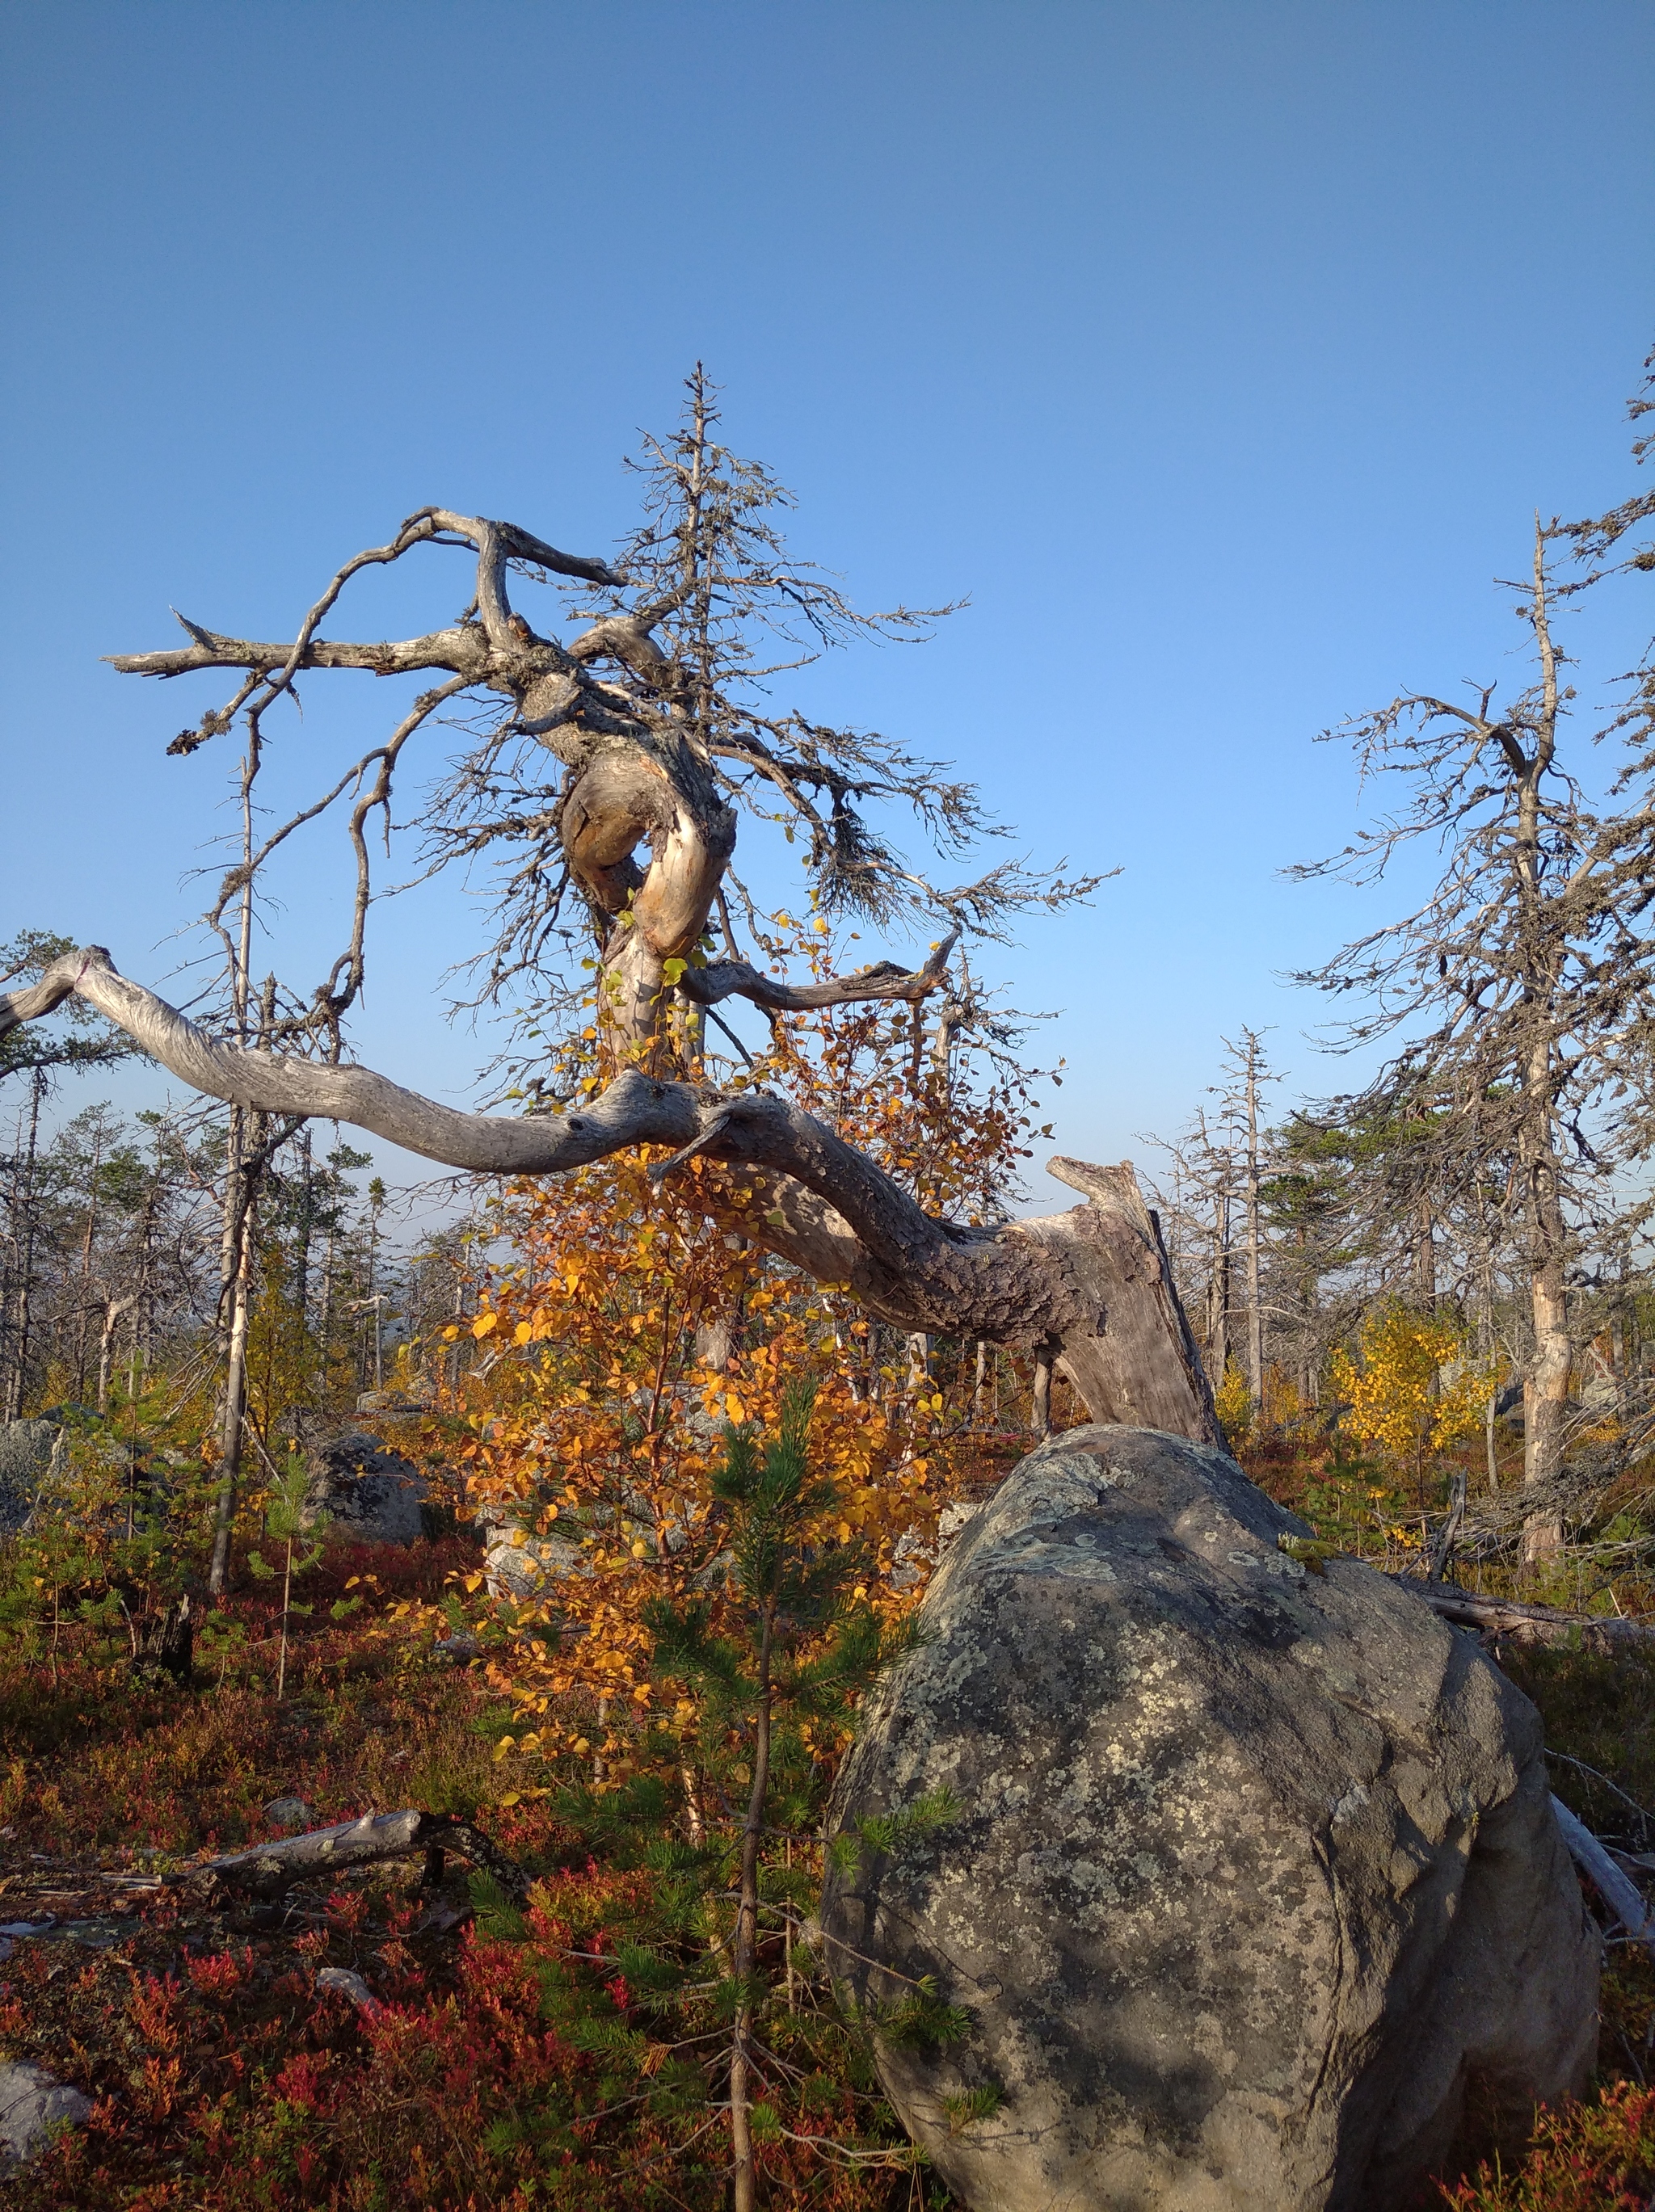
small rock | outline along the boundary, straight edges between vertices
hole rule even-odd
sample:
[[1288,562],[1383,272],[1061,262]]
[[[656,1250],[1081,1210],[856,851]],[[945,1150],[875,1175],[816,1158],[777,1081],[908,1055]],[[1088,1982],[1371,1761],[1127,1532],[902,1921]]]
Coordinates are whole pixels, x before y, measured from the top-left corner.
[[559,1536],[532,1534],[520,1516],[533,1509],[497,1502],[484,1509],[478,1519],[478,1530],[484,1545],[490,1595],[497,1599],[523,1600],[538,1594],[547,1583],[579,1571],[581,1561],[580,1546]]
[[264,1808],[265,1816],[272,1826],[285,1833],[301,1832],[313,1824],[313,1809],[301,1799],[296,1796],[285,1796],[271,1802]]
[[338,1967],[326,1967],[317,1972],[316,1983],[318,1990],[342,1996],[369,2016],[376,2014],[381,2008],[362,1977],[350,1970]]
[[92,2112],[92,2102],[78,2089],[56,2081],[37,2067],[24,2062],[0,2065],[0,2172],[9,2171],[31,2160],[46,2148],[54,2126],[83,2124]]
[[0,1924],[0,1936],[9,1937],[26,1937],[42,1935],[56,1925],[55,1916],[47,1915],[37,1921],[18,1921]]
[[470,1631],[453,1632],[448,1637],[436,1641],[432,1647],[433,1659],[453,1664],[464,1664],[475,1658],[480,1647],[478,1637]]
[[390,1389],[367,1391],[358,1395],[356,1410],[360,1413],[377,1413],[381,1415],[406,1418],[429,1413],[431,1409],[432,1401],[429,1396]]
[[94,1949],[107,1949],[130,1938],[135,1931],[131,1923],[105,1918],[89,1918],[67,1922],[55,1931],[59,1939],[75,1942]]

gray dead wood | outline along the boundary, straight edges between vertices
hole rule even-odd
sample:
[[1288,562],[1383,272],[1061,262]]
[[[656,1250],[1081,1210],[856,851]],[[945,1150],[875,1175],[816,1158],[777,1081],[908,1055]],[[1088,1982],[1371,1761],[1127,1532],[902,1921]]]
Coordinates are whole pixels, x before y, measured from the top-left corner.
[[173,1879],[180,1883],[209,1879],[229,1890],[266,1899],[277,1897],[299,1881],[362,1867],[452,1851],[492,1875],[508,1893],[520,1899],[529,1888],[529,1877],[469,1823],[410,1808],[312,1831],[209,1862]]
[[1642,1945],[1655,1960],[1655,1909],[1650,1906],[1633,1881],[1619,1868],[1601,1842],[1555,1794],[1550,1802],[1574,1864],[1593,1882],[1605,1905],[1614,1912],[1628,1936]]
[[1604,1653],[1655,1646],[1655,1625],[1618,1618],[1576,1614],[1554,1608],[1482,1595],[1450,1584],[1432,1584],[1411,1577],[1399,1576],[1395,1578],[1444,1619],[1457,1626],[1505,1637],[1516,1643],[1555,1645],[1577,1638],[1583,1649]]
[[1153,1428],[1206,1442],[1221,1441],[1198,1353],[1177,1294],[1157,1220],[1145,1206],[1129,1165],[1102,1166],[1058,1158],[1048,1169],[1087,1200],[1068,1213],[983,1229],[933,1218],[869,1158],[789,1101],[758,1091],[733,1092],[624,1071],[591,1104],[575,1111],[517,1117],[459,1112],[411,1091],[360,1066],[334,1065],[220,1043],[155,994],[119,975],[104,950],[91,946],[54,962],[33,988],[0,998],[0,1034],[79,994],[182,1080],[210,1097],[266,1113],[312,1115],[351,1123],[450,1167],[512,1176],[567,1172],[642,1143],[673,1150],[652,1172],[660,1177],[697,1154],[739,1169],[747,1194],[731,1224],[820,1282],[845,1288],[882,1318],[905,1330],[954,1333],[1058,1356],[1094,1419]]

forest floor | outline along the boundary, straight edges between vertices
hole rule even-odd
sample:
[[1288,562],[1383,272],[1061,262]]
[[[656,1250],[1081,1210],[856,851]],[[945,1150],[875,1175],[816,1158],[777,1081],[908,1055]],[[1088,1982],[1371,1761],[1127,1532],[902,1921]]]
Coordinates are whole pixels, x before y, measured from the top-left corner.
[[[538,1967],[562,1943],[601,1953],[611,1919],[624,1919],[626,1879],[575,1846],[542,1802],[506,1802],[495,1749],[512,1716],[478,1666],[457,1665],[433,1651],[453,1575],[476,1570],[476,1547],[460,1536],[404,1552],[334,1544],[305,1589],[310,1605],[281,1702],[274,1697],[276,1607],[264,1589],[234,1601],[198,1654],[195,1686],[135,1676],[117,1651],[67,1632],[46,1664],[0,1662],[0,1915],[40,1931],[12,1936],[0,1971],[0,2046],[91,2094],[93,2119],[3,2186],[7,2201],[32,2212],[159,2212],[173,2207],[238,2212],[300,2203],[372,2212],[382,2208],[711,2207],[722,2203],[720,2137],[601,2117],[586,2093],[593,2063],[544,2025]],[[1655,1966],[1622,1942],[1607,1952],[1599,2078],[1588,2104],[1546,2124],[1526,2169],[1423,2197],[1471,2212],[1646,2211],[1655,2180]],[[412,1863],[296,1887],[281,1905],[229,1903],[197,1881],[168,1882],[203,1857],[270,1839],[266,1805],[296,1796],[316,1825],[406,1806],[474,1817],[504,1853],[541,1879],[527,1929],[499,1940],[453,1856],[433,1888]],[[1542,1711],[1557,1792],[1601,1835],[1631,1855],[1654,1848],[1655,1656],[1606,1658],[1557,1650],[1498,1655]],[[774,2172],[770,2199],[855,2212],[943,2206],[950,2201],[928,2175],[817,2161]],[[824,2078],[816,2087],[818,2130],[870,2141],[867,2083]],[[375,2008],[317,1984],[327,1966],[362,1977]]]

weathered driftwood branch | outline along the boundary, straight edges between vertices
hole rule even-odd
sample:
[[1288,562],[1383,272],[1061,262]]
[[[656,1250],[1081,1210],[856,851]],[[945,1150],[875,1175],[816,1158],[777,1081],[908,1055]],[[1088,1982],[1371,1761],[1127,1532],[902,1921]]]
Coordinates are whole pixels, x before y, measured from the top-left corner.
[[314,1830],[214,1860],[172,1878],[176,1882],[198,1881],[209,1877],[229,1889],[269,1899],[280,1895],[296,1882],[356,1868],[452,1851],[490,1874],[509,1894],[520,1899],[526,1894],[530,1879],[474,1827],[456,1819],[411,1808]]
[[742,1201],[716,1200],[758,1243],[822,1281],[844,1286],[882,1317],[906,1329],[953,1332],[1059,1356],[1095,1420],[1123,1422],[1220,1442],[1211,1400],[1154,1218],[1145,1206],[1130,1170],[1057,1159],[1051,1170],[1088,1200],[1067,1214],[989,1228],[968,1228],[934,1218],[867,1157],[790,1102],[758,1092],[733,1093],[624,1072],[591,1105],[570,1113],[515,1118],[455,1111],[397,1085],[369,1070],[244,1049],[217,1042],[154,994],[119,975],[101,948],[85,948],[53,963],[33,989],[0,997],[0,1034],[79,994],[197,1091],[248,1109],[342,1120],[451,1167],[513,1176],[565,1172],[642,1143],[672,1150],[663,1173],[698,1153],[741,1170]]
[[1561,1832],[1576,1866],[1591,1879],[1606,1905],[1615,1913],[1629,1936],[1639,1942],[1655,1960],[1655,1909],[1650,1906],[1633,1881],[1618,1867],[1604,1846],[1555,1794],[1550,1801]]
[[1457,1625],[1503,1636],[1520,1644],[1559,1644],[1577,1638],[1584,1649],[1603,1652],[1655,1646],[1655,1626],[1635,1620],[1572,1613],[1555,1608],[1475,1594],[1451,1584],[1429,1583],[1414,1577],[1398,1576],[1394,1577],[1445,1619]]

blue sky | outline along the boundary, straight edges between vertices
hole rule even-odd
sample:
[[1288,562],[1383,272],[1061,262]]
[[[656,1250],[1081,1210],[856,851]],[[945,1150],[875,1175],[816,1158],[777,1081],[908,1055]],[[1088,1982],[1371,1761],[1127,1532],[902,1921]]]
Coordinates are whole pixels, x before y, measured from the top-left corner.
[[[970,599],[931,647],[844,655],[806,679],[813,708],[897,733],[978,778],[1034,860],[1123,870],[1080,921],[1031,924],[1004,969],[1019,1004],[1055,1009],[1062,1148],[1109,1160],[1182,1120],[1216,1072],[1220,1033],[1260,1025],[1297,1085],[1338,1084],[1299,1036],[1317,1009],[1281,983],[1380,910],[1347,890],[1286,884],[1281,866],[1347,842],[1358,801],[1349,763],[1314,732],[1404,685],[1518,678],[1518,630],[1489,580],[1523,566],[1534,512],[1591,513],[1631,489],[1624,405],[1651,338],[1655,19],[1645,0],[1102,4],[672,4],[36,5],[15,0],[3,15],[6,493],[0,939],[30,925],[107,944],[127,972],[164,987],[223,810],[229,748],[162,757],[210,690],[117,678],[98,656],[171,641],[170,604],[217,629],[287,635],[338,562],[428,501],[508,517],[574,550],[605,550],[631,514],[620,456],[675,414],[683,374],[699,357],[724,386],[726,432],[798,492],[794,545],[841,572],[861,604]],[[434,981],[480,925],[457,885],[385,908],[357,1048],[399,1080],[453,1093],[486,1048],[441,1024]],[[386,712],[370,679],[335,678],[281,723],[275,793],[313,787]],[[364,587],[338,634],[402,635],[459,609],[459,556],[435,553]],[[326,840],[285,880],[274,962],[301,981],[342,924],[340,855]],[[1630,660],[1646,611],[1625,592],[1581,617],[1586,684]]]

